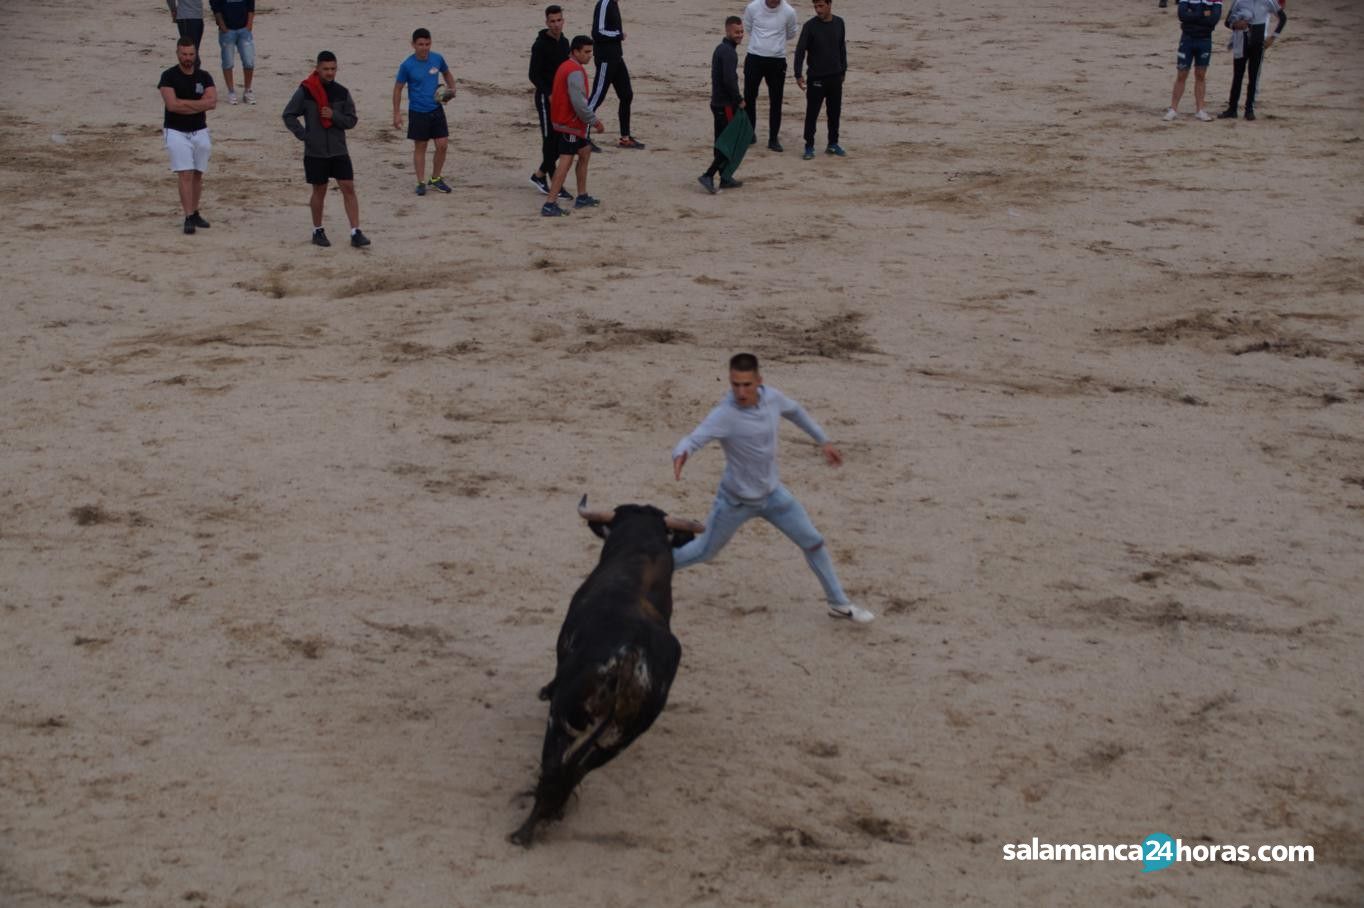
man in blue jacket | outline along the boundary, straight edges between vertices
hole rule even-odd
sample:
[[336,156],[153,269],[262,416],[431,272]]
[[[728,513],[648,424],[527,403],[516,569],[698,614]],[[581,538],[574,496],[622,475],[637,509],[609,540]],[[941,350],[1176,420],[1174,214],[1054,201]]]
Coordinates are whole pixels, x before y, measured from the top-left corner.
[[1179,0],[1178,17],[1181,24],[1181,37],[1177,58],[1177,74],[1173,88],[1170,107],[1164,116],[1165,121],[1174,121],[1178,116],[1177,109],[1183,94],[1190,66],[1195,70],[1195,85],[1196,119],[1208,122],[1214,118],[1205,110],[1206,76],[1212,53],[1212,35],[1220,20],[1222,9],[1222,0]]

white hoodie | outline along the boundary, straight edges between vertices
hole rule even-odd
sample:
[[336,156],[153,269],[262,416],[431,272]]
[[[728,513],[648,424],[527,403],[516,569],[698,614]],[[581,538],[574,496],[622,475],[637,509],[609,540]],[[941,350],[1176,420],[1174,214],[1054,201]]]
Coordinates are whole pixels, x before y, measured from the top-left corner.
[[788,42],[798,35],[796,11],[784,0],[774,9],[767,6],[765,0],[752,0],[745,9],[742,19],[748,39],[748,53],[755,56],[784,59]]

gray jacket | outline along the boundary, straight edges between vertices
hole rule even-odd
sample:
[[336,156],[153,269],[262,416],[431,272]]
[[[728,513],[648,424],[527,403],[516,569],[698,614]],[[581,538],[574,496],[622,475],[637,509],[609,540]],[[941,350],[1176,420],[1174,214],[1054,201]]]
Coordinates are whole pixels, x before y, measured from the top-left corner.
[[348,152],[344,131],[354,127],[358,121],[354,103],[348,90],[335,81],[325,86],[333,114],[331,128],[323,128],[318,106],[310,92],[301,85],[296,90],[282,113],[283,122],[290,132],[305,143],[304,157],[328,158],[346,156]]

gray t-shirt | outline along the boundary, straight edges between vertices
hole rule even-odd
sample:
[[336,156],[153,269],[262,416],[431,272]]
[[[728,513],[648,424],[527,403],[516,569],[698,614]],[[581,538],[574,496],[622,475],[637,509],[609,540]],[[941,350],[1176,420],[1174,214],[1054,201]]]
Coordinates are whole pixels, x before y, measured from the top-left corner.
[[168,8],[178,20],[203,19],[203,0],[166,0]]
[[720,490],[745,501],[760,501],[775,491],[780,483],[777,461],[778,435],[781,419],[786,418],[802,429],[818,443],[825,444],[829,439],[822,429],[799,404],[771,386],[764,385],[759,388],[758,402],[750,407],[739,407],[731,392],[719,403],[693,432],[678,443],[673,452],[674,459],[684,453],[690,456],[713,440],[720,442],[726,458],[726,466],[720,485]]

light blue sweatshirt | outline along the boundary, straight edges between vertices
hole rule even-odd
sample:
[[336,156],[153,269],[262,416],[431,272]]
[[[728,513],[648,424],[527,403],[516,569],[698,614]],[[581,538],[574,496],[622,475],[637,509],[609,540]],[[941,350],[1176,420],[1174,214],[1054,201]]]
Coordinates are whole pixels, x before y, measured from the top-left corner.
[[762,501],[780,485],[777,461],[778,437],[781,417],[790,420],[821,445],[830,441],[824,431],[800,405],[771,386],[764,385],[759,388],[757,403],[750,407],[739,407],[731,392],[714,408],[694,431],[678,443],[673,452],[673,459],[683,454],[692,455],[713,440],[720,442],[726,458],[725,470],[720,483],[721,491],[749,502]]

